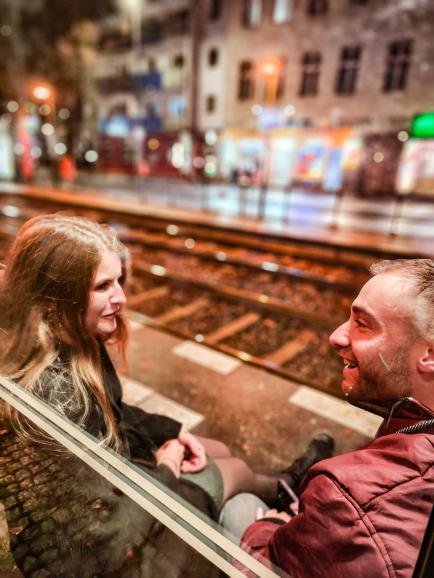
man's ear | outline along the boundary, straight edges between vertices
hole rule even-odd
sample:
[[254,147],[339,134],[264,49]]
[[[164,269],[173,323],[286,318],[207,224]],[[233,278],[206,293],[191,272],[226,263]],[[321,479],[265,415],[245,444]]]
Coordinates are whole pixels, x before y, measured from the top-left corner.
[[425,349],[418,361],[418,368],[419,372],[427,374],[431,373],[434,374],[434,346]]

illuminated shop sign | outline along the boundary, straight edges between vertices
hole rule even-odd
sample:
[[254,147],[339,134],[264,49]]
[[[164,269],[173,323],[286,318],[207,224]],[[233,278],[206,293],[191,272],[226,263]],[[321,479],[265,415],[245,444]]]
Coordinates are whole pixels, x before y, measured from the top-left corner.
[[434,138],[434,112],[425,112],[414,117],[412,122],[411,129],[411,136],[415,138]]

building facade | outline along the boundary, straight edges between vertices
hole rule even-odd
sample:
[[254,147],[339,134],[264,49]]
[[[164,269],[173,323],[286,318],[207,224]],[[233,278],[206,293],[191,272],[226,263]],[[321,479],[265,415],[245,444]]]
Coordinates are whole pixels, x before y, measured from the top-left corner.
[[[165,156],[186,174],[205,166],[207,175],[236,180],[240,174],[281,186],[304,184],[326,188],[355,187],[369,193],[395,188],[400,159],[409,154],[405,149],[413,116],[433,109],[434,97],[433,71],[434,65],[434,2],[427,0],[205,0],[198,2],[155,0],[142,5],[140,34],[120,19],[103,24],[101,36],[101,53],[96,73],[100,88],[100,115],[104,122],[113,118],[118,110],[131,119],[128,127],[140,126],[155,139],[154,132],[168,135]],[[107,133],[116,135],[109,121]]]

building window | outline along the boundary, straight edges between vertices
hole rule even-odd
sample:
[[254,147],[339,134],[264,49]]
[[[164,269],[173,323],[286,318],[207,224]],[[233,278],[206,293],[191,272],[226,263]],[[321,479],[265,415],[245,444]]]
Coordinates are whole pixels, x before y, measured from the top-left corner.
[[238,99],[241,101],[245,101],[253,98],[254,94],[254,72],[252,62],[247,60],[241,62],[239,68],[239,76]]
[[356,90],[357,79],[362,50],[360,46],[354,46],[350,47],[343,47],[341,51],[341,56],[339,68],[336,81],[336,94],[348,95],[353,94]]
[[211,113],[215,112],[216,106],[216,97],[213,95],[208,95],[206,98],[206,111],[207,113]]
[[184,56],[181,54],[177,54],[173,59],[173,66],[176,68],[183,68],[185,60],[184,61]]
[[274,0],[273,15],[273,22],[279,24],[284,23],[290,20],[292,15],[293,5],[293,0]]
[[223,0],[210,0],[210,4],[209,19],[214,21],[220,19],[222,14],[222,8]]
[[216,66],[218,64],[219,54],[218,49],[214,47],[215,48],[211,48],[208,53],[208,65],[212,67],[212,66]]
[[308,0],[307,7],[307,14],[311,16],[314,16],[324,14],[328,11],[329,6],[328,5],[328,0]]
[[258,27],[260,25],[262,16],[262,0],[244,0],[243,5],[243,10],[242,21],[244,26],[248,28]]
[[321,59],[321,54],[318,52],[305,52],[302,57],[302,74],[300,88],[299,92],[300,96],[312,96],[318,93]]
[[383,92],[389,92],[395,90],[404,90],[407,84],[408,74],[410,66],[412,53],[413,44],[412,40],[402,40],[389,44],[388,55],[383,86]]
[[151,73],[157,72],[157,68],[155,60],[151,57],[148,60],[148,72]]

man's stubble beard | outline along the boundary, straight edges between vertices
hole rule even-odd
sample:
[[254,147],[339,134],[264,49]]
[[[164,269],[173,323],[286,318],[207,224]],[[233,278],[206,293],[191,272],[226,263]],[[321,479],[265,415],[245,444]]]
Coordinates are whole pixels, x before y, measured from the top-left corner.
[[376,364],[371,363],[368,368],[360,371],[360,384],[358,390],[359,395],[357,397],[364,400],[373,399],[397,399],[407,395],[410,387],[410,368],[408,360],[408,345],[402,346],[395,353],[392,359],[388,361],[384,356],[383,358],[389,368],[389,371],[381,360],[379,354]]

